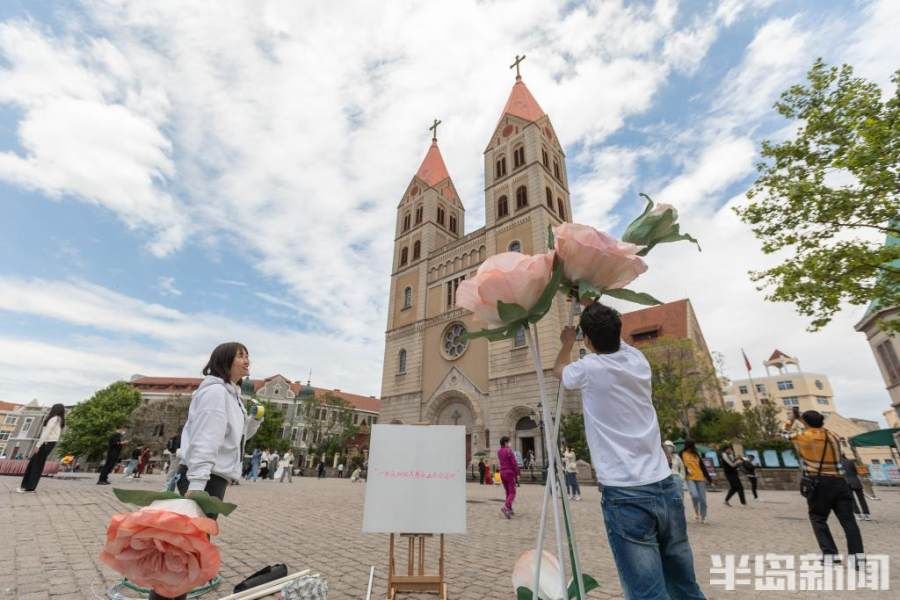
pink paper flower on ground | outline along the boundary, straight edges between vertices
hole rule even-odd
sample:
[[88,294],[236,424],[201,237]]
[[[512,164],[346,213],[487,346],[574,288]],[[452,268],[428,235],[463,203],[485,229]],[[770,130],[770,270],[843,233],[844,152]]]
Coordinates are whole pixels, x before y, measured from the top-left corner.
[[475,276],[460,283],[457,291],[456,300],[457,305],[472,311],[480,322],[488,328],[497,328],[505,325],[498,313],[497,302],[517,304],[527,311],[534,307],[550,280],[553,266],[553,252],[534,256],[524,254],[517,252],[506,252],[489,257],[480,267]]
[[583,281],[600,291],[623,288],[647,270],[647,265],[636,253],[642,248],[634,244],[622,242],[607,234],[585,225],[564,223],[554,229],[556,252],[563,264],[563,271],[566,278],[574,283]]
[[[566,588],[562,579],[561,569],[558,559],[546,550],[542,552],[540,575],[539,591],[536,597],[546,600],[566,600]],[[512,576],[513,589],[515,593],[521,586],[533,591],[536,553],[533,548],[524,552],[517,560],[514,566]]]
[[102,561],[134,583],[168,597],[179,596],[207,582],[217,574],[220,566],[219,549],[211,543],[208,536],[218,534],[217,522],[203,515],[196,503],[188,499],[158,500],[150,505],[134,512],[113,515],[108,526],[106,543],[99,556]]

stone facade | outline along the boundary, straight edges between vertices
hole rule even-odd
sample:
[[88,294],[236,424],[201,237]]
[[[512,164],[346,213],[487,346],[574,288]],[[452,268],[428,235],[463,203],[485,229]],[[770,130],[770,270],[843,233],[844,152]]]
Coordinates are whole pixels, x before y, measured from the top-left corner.
[[44,418],[49,410],[49,407],[39,405],[36,399],[26,405],[22,405],[7,403],[0,409],[0,454],[8,458],[27,457],[34,447],[40,435]]
[[881,310],[870,308],[863,319],[855,326],[856,330],[865,334],[885,383],[891,406],[889,411],[884,412],[888,426],[896,427],[900,419],[900,357],[900,335],[889,335],[880,325],[880,321],[900,319],[900,307],[895,306],[890,308]]
[[[537,379],[525,339],[490,342],[479,338],[462,344],[457,336],[461,329],[476,330],[471,314],[455,306],[455,290],[460,280],[472,276],[486,257],[509,250],[537,254],[548,250],[548,227],[570,219],[571,212],[565,156],[551,123],[519,78],[484,151],[485,185],[485,226],[463,236],[465,211],[434,140],[419,170],[408,185],[398,207],[382,387],[382,422],[401,423],[457,424],[466,426],[467,461],[481,450],[495,463],[500,436],[510,435],[513,447],[524,455],[533,450],[538,461],[542,458]],[[567,320],[571,305],[558,297],[546,317],[539,324],[540,357],[546,369],[552,366],[559,347],[558,333]],[[566,395],[566,411],[578,410],[578,396]],[[553,397],[559,382],[546,370],[548,390]],[[455,216],[455,231],[447,217]]]

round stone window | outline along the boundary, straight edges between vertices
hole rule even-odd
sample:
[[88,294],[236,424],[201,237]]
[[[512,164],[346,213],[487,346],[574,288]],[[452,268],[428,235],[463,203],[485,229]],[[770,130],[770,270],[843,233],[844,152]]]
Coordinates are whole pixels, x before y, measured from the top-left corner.
[[456,322],[447,327],[441,337],[442,351],[445,356],[450,359],[456,359],[464,353],[468,345],[468,340],[463,336],[466,332],[465,326],[461,323]]

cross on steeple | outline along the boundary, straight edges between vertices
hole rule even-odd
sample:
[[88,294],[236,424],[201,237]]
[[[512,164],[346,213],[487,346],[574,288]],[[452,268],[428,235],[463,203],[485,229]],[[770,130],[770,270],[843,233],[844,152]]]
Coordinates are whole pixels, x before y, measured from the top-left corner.
[[516,81],[521,79],[519,64],[526,58],[526,55],[521,55],[523,56],[516,55],[515,62],[508,68],[512,69],[514,66],[516,69]]
[[443,122],[437,119],[434,119],[433,125],[428,128],[428,129],[432,131],[433,131],[433,141],[437,143],[437,127]]

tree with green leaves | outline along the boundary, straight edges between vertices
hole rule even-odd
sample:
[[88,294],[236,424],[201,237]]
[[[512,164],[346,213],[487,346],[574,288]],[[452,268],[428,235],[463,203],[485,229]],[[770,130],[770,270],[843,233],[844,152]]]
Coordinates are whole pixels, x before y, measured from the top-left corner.
[[[888,307],[900,304],[900,244],[882,244],[884,238],[900,238],[900,70],[893,75],[894,92],[884,99],[878,85],[854,76],[852,66],[829,67],[819,58],[808,72],[806,84],[798,84],[785,91],[774,107],[778,113],[796,124],[796,131],[787,141],[763,141],[759,175],[748,194],[749,204],[734,210],[761,241],[764,253],[786,256],[781,263],[750,275],[767,292],[766,300],[793,303],[800,314],[811,318],[810,330],[817,331],[829,323],[844,303]],[[881,326],[900,332],[900,319]]]
[[765,403],[747,409],[743,412],[744,428],[742,439],[747,446],[769,447],[774,442],[782,441],[782,424],[779,419],[781,413],[778,407],[770,403]]
[[741,438],[744,431],[744,424],[742,414],[734,411],[722,408],[705,407],[698,414],[696,423],[692,429],[692,436],[695,440],[713,443],[729,442]]
[[[262,403],[265,408],[264,419],[255,435],[247,441],[247,447],[250,451],[253,448],[265,449],[266,448],[280,452],[285,452],[291,445],[290,440],[282,437],[283,432],[284,420],[283,414],[279,409],[272,406],[270,402],[267,401]],[[253,410],[249,406],[247,410]]]
[[66,414],[66,426],[58,445],[60,453],[78,456],[87,461],[101,460],[106,451],[110,435],[119,427],[126,424],[132,412],[140,403],[141,397],[139,392],[127,382],[119,381],[95,393],[90,399],[78,404]]
[[656,410],[661,432],[668,437],[682,435],[690,429],[693,415],[705,404],[705,398],[718,383],[716,367],[704,358],[694,342],[688,339],[661,338],[653,344],[643,345],[641,349],[651,366],[652,372],[652,400]]

